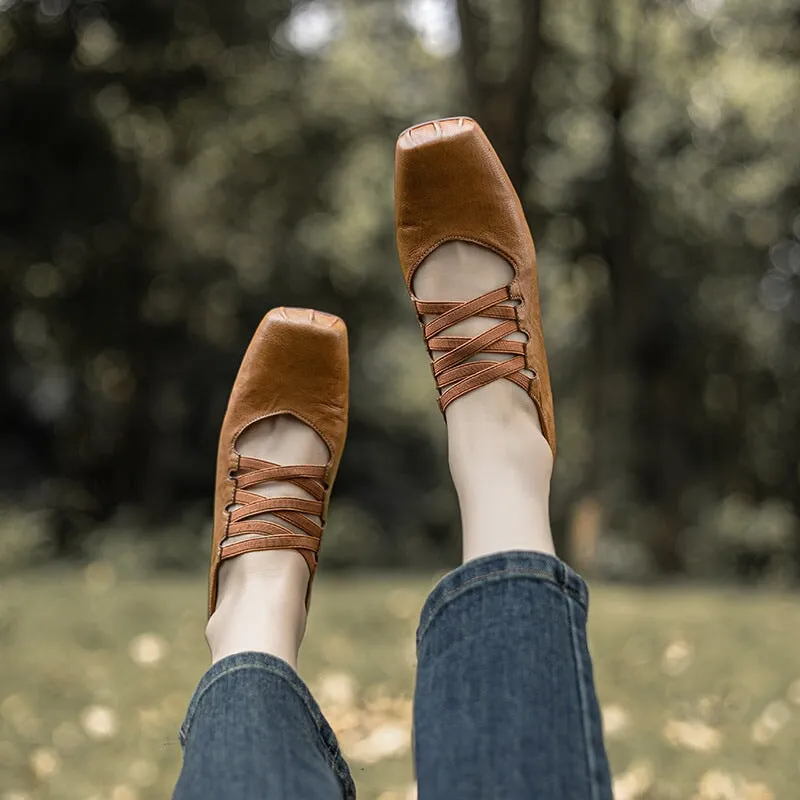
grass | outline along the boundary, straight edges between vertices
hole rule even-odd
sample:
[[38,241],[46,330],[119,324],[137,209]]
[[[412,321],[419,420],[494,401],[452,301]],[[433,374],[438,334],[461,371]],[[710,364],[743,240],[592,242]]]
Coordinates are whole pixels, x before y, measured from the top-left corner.
[[[109,565],[97,563],[82,571],[40,571],[4,580],[0,597],[0,799],[143,800],[168,797],[181,764],[176,732],[192,689],[206,666],[203,578],[158,577],[142,582],[120,580]],[[635,589],[596,585],[592,593],[591,640],[619,800],[771,800],[796,798],[800,774],[800,606],[796,596],[697,589]],[[319,579],[301,667],[333,725],[350,760],[363,800],[407,800],[412,784],[408,731],[414,662],[413,635],[419,609],[434,576],[373,576]]]

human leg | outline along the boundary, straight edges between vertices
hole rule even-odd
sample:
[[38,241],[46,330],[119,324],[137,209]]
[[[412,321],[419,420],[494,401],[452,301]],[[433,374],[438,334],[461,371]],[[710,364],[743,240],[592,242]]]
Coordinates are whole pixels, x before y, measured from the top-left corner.
[[349,771],[340,753],[333,733],[303,681],[285,661],[266,652],[239,652],[217,661],[203,677],[192,699],[180,736],[184,752],[182,770],[173,795],[175,800],[349,800],[356,796]]
[[446,798],[512,800],[555,798],[562,800],[611,800],[611,783],[586,636],[588,597],[585,584],[569,567],[551,555],[530,550],[499,553],[471,560],[444,578],[425,603],[418,634],[418,671],[414,702],[415,756],[420,800],[438,800]]
[[283,800],[329,800],[355,797],[353,783],[333,733],[296,670],[297,654],[305,628],[309,581],[313,577],[331,489],[344,443],[347,413],[347,349],[345,328],[337,317],[301,309],[275,309],[266,316],[253,338],[236,379],[220,437],[217,476],[207,636],[213,662],[194,694],[181,733],[185,762],[173,797],[182,800],[279,798]]
[[518,200],[490,145],[474,122],[460,118],[417,126],[399,137],[396,174],[398,247],[406,281],[422,325],[447,424],[450,466],[461,509],[465,564],[444,578],[425,605],[418,634],[418,673],[414,707],[415,757],[420,800],[558,798],[565,800],[610,800],[610,779],[586,638],[587,590],[582,580],[555,556],[547,508],[555,442],[548,369],[541,330],[534,248]]

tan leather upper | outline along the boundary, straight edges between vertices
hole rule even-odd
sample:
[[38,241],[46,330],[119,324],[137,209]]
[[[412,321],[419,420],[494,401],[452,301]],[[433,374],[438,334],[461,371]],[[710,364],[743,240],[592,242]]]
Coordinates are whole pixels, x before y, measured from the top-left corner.
[[[322,528],[326,518],[330,492],[344,447],[348,410],[348,351],[346,326],[339,317],[305,309],[275,308],[265,316],[254,335],[242,361],[229,401],[220,435],[217,462],[212,559],[209,580],[209,615],[216,607],[217,573],[222,560],[248,551],[281,548],[297,549],[306,559],[313,576]],[[328,446],[330,458],[326,466],[303,465],[284,467],[256,459],[242,457],[236,450],[237,439],[247,426],[262,419],[280,414],[291,414],[314,429]],[[282,498],[266,499],[250,491],[252,487],[268,480],[288,481],[306,490],[314,499]],[[266,512],[301,529],[302,534],[276,523],[251,518]],[[225,544],[226,537],[258,533],[256,538]]]
[[[556,444],[552,396],[540,316],[537,268],[533,241],[518,196],[488,139],[475,121],[464,117],[430,122],[410,128],[399,137],[396,150],[395,201],[397,245],[401,266],[431,353],[445,352],[433,360],[442,408],[465,392],[501,377],[512,380],[526,390],[537,406],[544,436],[555,454]],[[516,273],[506,292],[489,293],[469,303],[424,302],[413,296],[413,275],[424,259],[441,243],[457,240],[471,242],[488,248],[505,258]],[[503,320],[491,331],[470,341],[440,335],[450,326],[473,314]],[[508,362],[480,366],[464,361],[480,352],[502,352],[513,356]],[[525,345],[504,338],[517,329],[528,335]],[[426,326],[422,318],[427,314],[442,315]],[[519,301],[514,312],[502,302],[509,299]],[[519,370],[523,367],[535,374],[532,380]]]

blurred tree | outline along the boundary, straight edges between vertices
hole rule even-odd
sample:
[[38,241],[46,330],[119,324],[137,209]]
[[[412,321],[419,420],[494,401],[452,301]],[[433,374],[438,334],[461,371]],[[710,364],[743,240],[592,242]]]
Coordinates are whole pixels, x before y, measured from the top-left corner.
[[92,527],[130,507],[152,535],[196,505],[207,514],[216,435],[231,382],[250,333],[267,307],[283,304],[315,306],[345,316],[351,332],[353,420],[328,538],[333,562],[410,563],[455,553],[457,512],[446,474],[445,441],[425,355],[395,261],[392,228],[392,139],[406,124],[470,111],[485,126],[523,198],[537,241],[548,347],[555,386],[560,450],[553,500],[557,531],[574,515],[598,567],[627,576],[639,570],[751,573],[775,571],[793,552],[800,568],[800,438],[798,434],[800,307],[800,153],[794,109],[800,104],[800,18],[795,0],[777,0],[757,8],[745,1],[566,0],[558,4],[512,0],[236,0],[223,6],[206,0],[7,2],[0,7],[0,339],[4,381],[0,397],[0,490],[14,502],[55,508],[54,541],[60,554],[81,550]]
[[527,166],[534,101],[534,77],[542,45],[541,36],[542,0],[512,0],[488,3],[480,0],[457,0],[462,43],[461,51],[464,72],[474,116],[480,121],[498,153],[515,187],[521,192],[528,182]]

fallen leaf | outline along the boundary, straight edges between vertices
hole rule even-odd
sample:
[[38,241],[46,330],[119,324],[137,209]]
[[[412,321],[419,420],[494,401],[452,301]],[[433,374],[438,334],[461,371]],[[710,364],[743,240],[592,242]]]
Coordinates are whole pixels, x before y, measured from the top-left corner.
[[612,704],[602,708],[602,717],[604,734],[607,738],[612,739],[620,738],[630,728],[631,722],[631,718],[629,712],[621,706]]
[[141,666],[155,666],[164,658],[168,650],[168,644],[163,638],[155,634],[143,634],[134,638],[130,643],[128,652],[132,660]]
[[349,749],[349,755],[353,760],[371,764],[392,757],[400,755],[408,751],[410,747],[410,735],[407,727],[391,723],[386,723],[375,728],[364,738],[354,743]]
[[56,752],[51,748],[38,748],[31,753],[30,762],[31,768],[38,780],[43,781],[48,780],[54,776],[60,767],[60,761]]
[[99,705],[95,705],[86,708],[81,716],[81,725],[88,736],[97,741],[107,740],[112,738],[117,734],[119,726],[116,713],[110,707]]
[[316,683],[314,694],[321,705],[338,709],[352,707],[355,702],[357,687],[356,680],[352,675],[342,672],[329,672],[321,674]]
[[697,752],[712,752],[718,749],[722,741],[722,735],[720,731],[698,720],[687,721],[669,720],[665,726],[663,733],[664,738],[672,745]]
[[778,700],[770,703],[753,724],[751,731],[751,739],[755,744],[763,746],[770,743],[791,718],[791,709],[784,701]]
[[639,800],[652,788],[654,780],[653,770],[650,762],[636,762],[625,772],[614,778],[613,789],[614,800]]
[[681,674],[686,671],[691,664],[693,659],[693,648],[691,644],[683,639],[676,639],[668,645],[663,654],[661,663],[662,669],[667,675],[674,677]]

